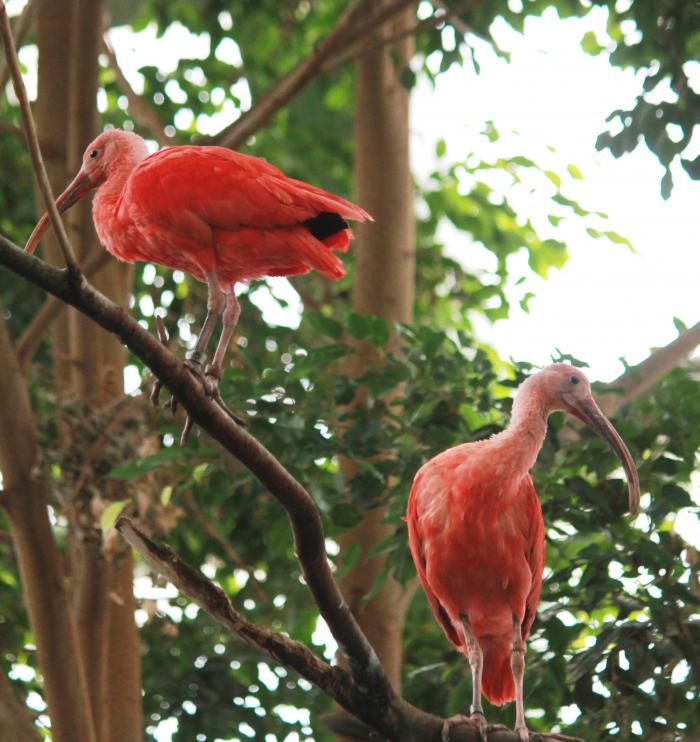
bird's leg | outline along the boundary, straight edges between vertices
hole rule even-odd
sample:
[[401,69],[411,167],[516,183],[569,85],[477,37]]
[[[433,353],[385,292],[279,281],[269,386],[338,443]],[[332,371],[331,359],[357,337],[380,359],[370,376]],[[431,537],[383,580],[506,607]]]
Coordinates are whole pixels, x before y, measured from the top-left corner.
[[201,379],[206,359],[206,349],[219,317],[224,310],[226,303],[226,298],[224,293],[221,289],[214,273],[207,273],[208,298],[207,303],[207,313],[194,349],[186,354],[186,366]]
[[473,686],[472,703],[470,709],[470,716],[457,715],[445,720],[442,730],[442,742],[449,742],[451,728],[460,724],[467,724],[471,726],[476,726],[481,742],[486,742],[488,726],[483,710],[481,699],[483,660],[483,652],[465,614],[461,616],[462,629],[467,648],[467,655],[471,670]]
[[224,359],[240,316],[241,308],[234,291],[233,285],[228,293],[225,294],[225,306],[222,316],[222,331],[212,361],[206,368],[206,374],[211,391],[212,396],[215,396],[218,391],[218,387],[219,381],[222,375]]
[[522,742],[528,742],[529,738],[529,732],[525,720],[524,708],[523,685],[525,662],[525,643],[522,638],[522,633],[520,621],[514,616],[513,624],[514,628],[513,640],[511,654],[511,667],[515,682],[515,695],[516,711],[515,730]]

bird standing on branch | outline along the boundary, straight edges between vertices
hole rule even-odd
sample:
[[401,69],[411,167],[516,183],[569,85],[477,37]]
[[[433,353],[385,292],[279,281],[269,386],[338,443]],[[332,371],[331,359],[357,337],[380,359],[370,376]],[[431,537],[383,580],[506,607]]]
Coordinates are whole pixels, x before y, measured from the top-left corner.
[[[149,155],[144,139],[133,133],[115,129],[102,133],[85,150],[81,169],[55,203],[62,213],[95,188],[93,216],[97,236],[108,251],[120,260],[151,262],[188,273],[208,285],[207,314],[194,349],[187,355],[187,366],[202,382],[208,394],[220,400],[218,389],[224,358],[241,312],[235,292],[235,283],[268,276],[287,276],[315,270],[335,281],[344,275],[343,264],[333,251],[346,251],[353,236],[346,219],[361,221],[372,219],[362,208],[302,181],[292,179],[264,160],[215,146],[177,146]],[[223,319],[221,335],[211,362],[205,368],[206,348],[219,318]],[[49,223],[46,213],[38,222],[24,249],[33,252]]]
[[516,731],[523,742],[529,737],[524,715],[523,688],[525,645],[535,614],[540,595],[545,558],[544,527],[541,508],[529,473],[543,444],[549,413],[563,410],[583,421],[605,439],[622,462],[628,481],[630,513],[635,514],[639,506],[639,477],[626,445],[595,403],[588,380],[581,371],[567,364],[554,364],[528,378],[519,388],[513,404],[511,421],[507,429],[490,438],[457,446],[434,457],[417,472],[409,498],[407,516],[410,549],[421,582],[437,620],[450,642],[469,659],[473,683],[473,699],[469,717],[458,716],[444,722],[443,739],[449,742],[450,727],[464,722],[477,726],[481,737],[485,740],[487,727],[481,703],[482,694],[497,706],[516,699]]

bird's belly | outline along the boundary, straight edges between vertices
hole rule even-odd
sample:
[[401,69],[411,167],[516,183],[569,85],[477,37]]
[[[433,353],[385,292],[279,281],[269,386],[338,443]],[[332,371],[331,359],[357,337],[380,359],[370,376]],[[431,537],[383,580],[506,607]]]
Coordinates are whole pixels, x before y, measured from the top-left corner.
[[303,239],[307,241],[308,237],[303,238],[303,229],[292,227],[272,227],[268,229],[241,228],[236,230],[214,230],[214,238],[216,255],[217,273],[222,281],[232,282],[259,278],[265,276],[291,275],[309,271],[310,267],[298,249]]
[[128,262],[149,262],[161,265],[174,270],[181,270],[201,280],[206,280],[206,273],[215,268],[214,253],[209,243],[203,245],[156,224],[140,225],[130,222],[115,222],[97,229],[99,239],[109,252],[120,260]]
[[475,518],[462,523],[448,525],[440,536],[432,540],[425,555],[427,578],[453,623],[459,625],[462,616],[466,615],[475,634],[479,637],[512,637],[514,616],[520,621],[524,615],[526,600],[532,584],[532,573],[525,557],[526,547],[522,535],[510,529],[499,519],[489,520]]

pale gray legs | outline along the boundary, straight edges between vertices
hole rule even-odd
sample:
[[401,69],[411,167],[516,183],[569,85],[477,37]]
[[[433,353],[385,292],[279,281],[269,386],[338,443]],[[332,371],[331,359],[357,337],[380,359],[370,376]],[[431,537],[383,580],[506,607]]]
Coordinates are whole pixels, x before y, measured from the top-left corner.
[[[213,397],[217,398],[219,381],[222,375],[224,358],[240,316],[240,305],[235,294],[235,288],[232,283],[228,292],[223,292],[214,273],[207,273],[208,294],[207,307],[207,313],[194,349],[186,355],[186,364],[191,371],[201,379],[208,394]],[[222,322],[222,329],[212,362],[205,367],[206,357],[206,350],[216,325],[221,316]]]
[[525,662],[525,643],[522,638],[521,623],[514,617],[514,630],[511,654],[511,668],[513,673],[515,684],[515,693],[516,713],[515,730],[520,738],[521,742],[528,742],[529,734],[525,720],[524,708],[523,685]]
[[193,364],[198,365],[203,372],[206,357],[206,350],[214,330],[219,318],[225,310],[226,302],[226,295],[221,289],[218,281],[214,273],[208,273],[206,277],[208,290],[207,305],[207,313],[201,329],[194,349],[187,354],[187,360]]
[[462,629],[467,649],[467,655],[471,670],[473,691],[469,717],[462,715],[457,715],[445,720],[442,730],[442,742],[450,742],[451,729],[461,724],[476,726],[481,742],[487,742],[487,723],[483,711],[481,699],[483,660],[483,653],[476,637],[471,629],[467,616],[463,615],[461,619]]
[[[223,292],[214,273],[208,273],[206,277],[208,289],[207,313],[194,349],[187,353],[185,363],[188,370],[200,380],[206,393],[213,399],[240,425],[245,423],[224,404],[219,391],[219,381],[222,375],[224,359],[240,315],[240,305],[235,294],[235,287],[232,283],[228,292]],[[206,365],[206,350],[220,316],[222,320],[222,331],[211,363]],[[181,438],[181,445],[185,444],[192,427],[192,420],[187,416]],[[157,405],[161,382],[156,381],[151,396],[152,402]],[[163,328],[159,328],[159,336],[162,342],[168,342]],[[175,410],[176,404],[174,398],[171,402],[171,409]]]

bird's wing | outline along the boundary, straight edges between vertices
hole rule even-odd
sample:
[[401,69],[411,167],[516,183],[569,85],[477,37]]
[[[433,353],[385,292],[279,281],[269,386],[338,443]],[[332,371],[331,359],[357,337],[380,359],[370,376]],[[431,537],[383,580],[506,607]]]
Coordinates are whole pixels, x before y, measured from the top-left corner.
[[290,226],[310,219],[322,212],[334,212],[345,218],[364,221],[370,216],[358,207],[343,199],[308,184],[287,177],[277,168],[263,160],[219,147],[182,146],[163,150],[143,160],[132,172],[127,186],[129,201],[152,220],[162,218],[172,225],[182,219],[184,227],[191,227],[192,218],[198,219],[212,229],[235,230],[244,227],[265,228]]
[[425,536],[421,531],[420,519],[418,518],[417,505],[418,500],[417,493],[421,486],[425,472],[420,470],[414,481],[409,497],[406,519],[408,530],[410,549],[419,579],[436,618],[448,639],[457,649],[461,649],[463,643],[460,637],[438,597],[434,592],[429,582],[427,575],[425,557],[422,546]]
[[523,494],[527,502],[527,511],[530,517],[527,526],[526,542],[528,549],[526,556],[532,576],[532,583],[526,601],[526,607],[522,625],[522,638],[526,640],[535,617],[540,597],[545,559],[545,553],[544,526],[541,508],[531,477],[527,475],[522,484],[524,490]]

